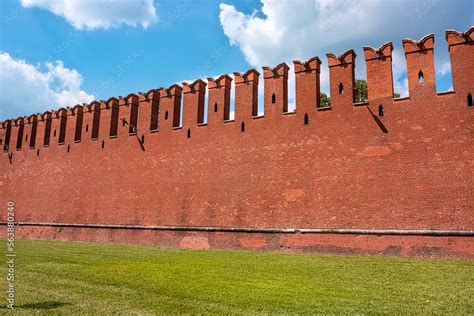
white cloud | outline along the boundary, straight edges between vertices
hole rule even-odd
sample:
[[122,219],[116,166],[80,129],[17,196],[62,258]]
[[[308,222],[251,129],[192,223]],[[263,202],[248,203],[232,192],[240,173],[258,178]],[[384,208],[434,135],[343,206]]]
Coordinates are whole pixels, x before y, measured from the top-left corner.
[[18,115],[27,115],[52,109],[58,108],[62,106],[70,106],[84,102],[90,102],[94,100],[94,96],[88,94],[81,89],[82,81],[82,77],[76,70],[65,68],[62,61],[57,61],[53,64],[47,63],[35,66],[23,60],[12,58],[8,53],[0,52],[0,118],[2,119],[18,117]]
[[440,66],[436,68],[436,74],[439,76],[444,76],[451,72],[451,65],[449,61],[444,61]]
[[394,92],[399,93],[401,97],[408,97],[408,80],[406,74],[407,70],[404,53],[403,51],[398,49],[394,49],[392,53],[392,68],[394,84]]
[[[364,0],[357,6],[355,1],[307,0],[293,1],[278,0],[280,1],[262,0],[262,11],[264,18],[258,17],[256,12],[246,15],[236,10],[235,6],[224,4],[220,5],[220,21],[224,31],[233,45],[239,46],[249,64],[255,67],[263,65],[274,66],[284,61],[292,67],[292,60],[296,59],[305,60],[318,54],[325,63],[325,53],[332,52],[339,54],[350,48],[350,41],[359,34],[369,34],[372,27],[370,23],[366,23],[368,16],[379,7],[369,0]],[[329,89],[329,73],[324,64],[321,68],[321,90],[328,93]],[[289,100],[294,99],[294,78],[291,74],[289,82]],[[360,77],[366,76],[363,73]]]
[[101,1],[95,0],[21,0],[22,6],[27,8],[32,7],[36,7],[48,10],[57,15],[62,17],[77,29],[94,29],[101,28],[106,29],[118,27],[123,24],[134,26],[140,25],[144,28],[157,21],[156,9],[153,4],[153,0],[105,0]]
[[[423,1],[328,0],[261,0],[262,4],[261,10],[248,14],[239,11],[235,6],[221,3],[219,17],[224,33],[228,37],[231,44],[239,47],[248,63],[254,67],[263,65],[274,66],[283,61],[290,62],[295,59],[305,60],[314,56],[319,56],[323,62],[321,70],[321,87],[324,92],[329,92],[329,81],[325,53],[340,54],[353,47],[357,53],[356,78],[365,78],[365,64],[361,47],[367,44],[376,47],[391,39],[396,47],[401,47],[401,39],[407,37],[418,39],[429,33],[440,32],[437,40],[442,40],[444,29],[453,28],[453,20],[458,24],[468,23],[459,30],[465,30],[470,24],[467,13],[472,6],[472,2],[465,0],[459,0],[455,9],[449,1],[431,1],[429,6]],[[408,95],[405,60],[401,49],[394,60],[395,90],[403,95]],[[438,72],[446,74],[447,70],[442,66]],[[444,57],[447,52],[440,52]]]
[[[309,0],[290,1],[286,0],[273,1],[269,0],[262,0],[262,11],[264,18],[258,17],[255,12],[250,15],[246,15],[236,10],[235,6],[224,4],[220,4],[220,21],[225,34],[229,37],[231,44],[238,45],[251,65],[259,65],[268,63],[277,64],[283,60],[291,58],[309,58],[319,48],[329,47],[333,43],[341,41],[343,37],[352,38],[355,34],[366,33],[370,28],[369,23],[365,23],[365,19],[372,6],[366,7],[364,2],[372,2],[364,0],[357,6],[348,6],[347,1]],[[352,20],[350,32],[347,33],[346,22]],[[340,36],[331,36],[338,33]]]

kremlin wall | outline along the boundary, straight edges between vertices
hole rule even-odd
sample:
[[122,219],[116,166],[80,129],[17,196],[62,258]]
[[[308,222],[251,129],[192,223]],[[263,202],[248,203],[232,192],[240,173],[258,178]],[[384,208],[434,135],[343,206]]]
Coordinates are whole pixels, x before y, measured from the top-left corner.
[[[323,62],[317,56],[305,61],[294,61],[296,88],[296,110],[288,113],[288,86],[289,68],[287,64],[212,78],[128,95],[0,122],[0,200],[5,210],[8,200],[15,203],[16,236],[20,238],[147,244],[172,247],[253,249],[278,251],[474,258],[474,49],[474,26],[463,33],[451,30],[446,31],[452,71],[453,91],[436,93],[434,61],[434,35],[428,35],[418,41],[404,39],[403,45],[407,66],[409,97],[394,98],[392,74],[392,42],[377,48],[363,47],[367,75],[368,101],[355,102],[355,54],[352,49],[340,55],[328,54]],[[329,67],[331,105],[320,107],[320,67]],[[264,84],[264,114],[258,114],[258,86]],[[6,231],[7,211],[1,213],[2,231]],[[231,110],[231,89],[235,89],[234,114]]]

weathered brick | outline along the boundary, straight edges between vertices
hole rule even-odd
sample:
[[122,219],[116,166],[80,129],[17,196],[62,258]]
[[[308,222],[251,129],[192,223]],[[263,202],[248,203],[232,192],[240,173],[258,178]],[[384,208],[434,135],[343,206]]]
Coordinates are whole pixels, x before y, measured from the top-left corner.
[[[235,73],[235,120],[228,121],[232,79],[225,75],[209,81],[208,125],[202,124],[206,83],[198,80],[183,87],[177,85],[85,105],[2,122],[0,130],[2,145],[9,143],[9,150],[0,154],[0,199],[5,208],[8,200],[15,200],[17,220],[23,222],[198,227],[361,229],[374,230],[433,230],[474,231],[474,176],[474,107],[467,107],[467,95],[474,92],[474,44],[472,27],[466,34],[448,30],[447,37],[451,57],[454,92],[437,94],[435,89],[432,36],[428,36],[420,41],[404,40],[410,90],[408,98],[394,99],[391,72],[391,42],[378,49],[365,48],[369,95],[368,103],[354,104],[354,80],[355,54],[351,50],[339,57],[328,53],[332,108],[318,112],[320,60],[314,57],[305,63],[295,62],[296,90],[296,115],[286,113],[288,68],[285,63],[273,68],[264,68],[264,117],[257,116],[259,73],[253,69],[243,74]],[[124,242],[207,248],[248,248],[373,254],[474,257],[473,238],[468,236],[434,236],[309,233],[156,230],[21,226],[17,236],[29,238]],[[21,124],[24,124],[21,149],[15,150]],[[35,147],[29,149],[35,123],[36,127]],[[158,120],[158,130],[152,130],[152,119]],[[419,83],[418,72],[422,70],[425,83]],[[58,145],[59,137],[65,133],[64,145]],[[380,104],[384,109],[384,116],[377,115]],[[131,132],[129,123],[137,127],[137,133]],[[117,125],[117,136],[111,134],[112,127]],[[51,145],[44,147],[45,134]],[[91,138],[97,127],[97,141]],[[339,95],[339,83],[345,87]],[[184,128],[179,128],[181,114]],[[7,220],[4,211],[0,220]]]

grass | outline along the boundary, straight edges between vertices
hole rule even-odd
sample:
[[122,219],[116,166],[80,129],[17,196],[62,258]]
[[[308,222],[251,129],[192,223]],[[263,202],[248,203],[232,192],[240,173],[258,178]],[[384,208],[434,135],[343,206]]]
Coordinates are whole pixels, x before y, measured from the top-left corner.
[[[462,260],[442,260],[387,257],[357,257],[240,251],[203,251],[159,248],[150,246],[80,243],[69,242],[16,240],[16,274],[15,301],[17,313],[64,314],[90,313],[95,314],[123,313],[128,314],[183,313],[209,313],[242,314],[267,313],[382,314],[474,314],[474,261]],[[0,271],[1,277],[0,286],[4,304],[6,298],[6,264],[1,264]],[[6,308],[2,307],[0,313],[6,313]]]

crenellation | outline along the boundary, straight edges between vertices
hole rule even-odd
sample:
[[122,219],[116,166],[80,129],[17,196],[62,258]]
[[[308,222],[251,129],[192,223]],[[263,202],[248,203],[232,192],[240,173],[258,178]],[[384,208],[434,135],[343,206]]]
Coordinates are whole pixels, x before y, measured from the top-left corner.
[[450,57],[452,78],[453,88],[456,94],[457,104],[464,106],[472,106],[472,97],[474,93],[474,26],[473,26],[463,33],[452,30],[446,31],[446,41],[447,39]]
[[303,62],[298,60],[293,61],[295,73],[318,71],[320,72],[320,67],[322,63],[319,57],[315,56]]
[[[153,91],[147,92],[138,92],[138,117],[137,130],[137,134],[143,139],[145,138],[145,134],[149,134],[151,127],[153,106],[157,107],[158,103],[156,101],[156,96],[155,99],[149,97],[153,97]],[[156,124],[158,122],[155,120]],[[157,125],[155,129],[157,129]]]
[[[27,148],[53,147],[60,143],[69,145],[86,140],[103,140],[121,135],[137,135],[141,137],[150,132],[168,132],[183,126],[186,131],[204,123],[206,90],[208,91],[208,113],[207,124],[213,129],[220,129],[230,118],[230,100],[233,80],[235,91],[235,119],[241,131],[246,131],[255,118],[260,118],[258,111],[258,89],[260,73],[255,69],[251,69],[242,74],[234,71],[234,77],[224,74],[216,78],[208,78],[207,83],[200,79],[191,83],[185,82],[181,86],[174,84],[167,88],[152,89],[148,91],[91,103],[45,113],[24,118],[2,122],[1,145],[11,151]],[[464,33],[449,29],[446,33],[451,62],[454,92],[436,94],[434,62],[434,35],[430,34],[417,41],[408,38],[402,41],[406,57],[410,97],[402,101],[417,102],[420,98],[455,97],[457,105],[471,105],[474,92],[474,26]],[[330,82],[331,107],[324,110],[347,112],[343,116],[354,115],[355,108],[369,106],[373,114],[382,103],[386,110],[393,106],[395,101],[400,104],[401,99],[393,99],[392,53],[393,42],[387,42],[378,48],[363,46],[367,74],[368,100],[355,100],[355,52],[351,49],[341,55],[327,54]],[[320,84],[321,60],[315,56],[306,61],[293,61],[296,86],[296,109],[297,121],[305,125],[312,121],[320,109]],[[289,67],[285,62],[273,67],[262,67],[264,83],[264,123],[282,116],[288,111],[288,85]]]
[[198,124],[204,123],[205,97],[207,83],[200,79],[199,79],[191,83],[183,82],[183,114],[182,127],[186,129],[196,126]]
[[236,72],[232,73],[234,74],[235,84],[250,83],[254,83],[258,84],[258,79],[260,75],[260,74],[257,70],[252,68],[243,74]]
[[21,150],[23,143],[24,120],[24,117],[20,117],[13,121],[11,132],[10,148],[10,152],[17,151]]
[[175,128],[180,127],[181,109],[181,101],[183,88],[176,84],[175,84],[166,89],[164,88],[159,88],[160,96],[160,106],[159,127],[159,131],[163,133],[170,132]]
[[244,74],[234,72],[235,88],[235,121],[243,122],[247,121],[249,122],[254,117],[258,117],[258,89],[259,79],[260,73],[254,69],[250,69]]
[[272,118],[283,113],[288,112],[288,76],[289,66],[284,62],[273,68],[263,66],[264,88],[264,115],[269,118]]
[[7,120],[3,122],[4,134],[5,135],[3,139],[3,152],[7,152],[10,150],[11,138],[12,120]]
[[89,112],[87,113],[91,113],[87,118],[92,119],[87,121],[89,125],[89,129],[91,129],[90,138],[90,139],[95,141],[99,139],[100,126],[101,116],[101,103],[97,101],[93,101],[93,102],[89,104],[88,109],[89,107]]
[[355,61],[356,55],[353,49],[351,49],[338,56],[331,53],[326,54],[328,61],[328,67],[330,68],[336,66],[343,66],[349,64],[355,64]]
[[76,117],[76,124],[74,134],[74,143],[79,143],[83,139],[84,129],[83,130],[84,122],[84,113],[86,109],[85,109],[84,105],[76,105],[73,109],[74,112]]
[[320,106],[320,74],[321,60],[317,57],[313,57],[305,62],[298,61],[293,61],[295,73],[296,103],[296,113],[298,117],[298,121],[304,124],[308,124],[312,122],[312,118],[316,115],[317,110]]
[[450,50],[452,45],[453,46],[466,43],[466,42],[470,42],[474,41],[474,26],[473,26],[468,29],[468,30],[464,32],[460,32],[455,30],[447,30],[446,33],[446,40],[448,43],[448,50]]
[[57,130],[58,138],[58,144],[62,144],[61,145],[65,144],[67,129],[68,120],[67,109],[63,108],[62,108],[56,112],[56,120],[59,121],[58,132]]
[[436,97],[436,86],[434,62],[434,34],[430,34],[417,41],[410,39],[404,39],[402,40],[405,53],[405,57],[407,65],[407,72],[409,93],[410,97],[420,98],[431,97]]
[[116,138],[118,135],[119,124],[120,108],[119,103],[120,105],[119,99],[115,98],[110,98],[106,101],[109,107],[110,111],[110,122],[108,138]]
[[41,128],[43,132],[41,136],[42,136],[42,146],[46,147],[50,147],[51,143],[52,117],[52,113],[49,111],[44,112],[41,117],[43,123]]
[[6,130],[5,127],[5,122],[1,121],[0,122],[0,146],[2,153],[4,149],[5,135]]
[[141,121],[139,128],[142,133],[153,132],[157,132],[159,129],[159,120],[160,98],[160,94],[159,90],[153,89],[145,93],[141,93],[139,101],[141,103],[145,103],[145,108],[147,109],[144,115],[141,116],[140,123]]
[[212,78],[207,78],[208,84],[208,89],[223,88],[231,89],[231,84],[233,80],[229,75],[225,74],[221,75],[216,79]]
[[26,135],[28,136],[28,140],[25,139],[25,148],[32,149],[36,147],[37,132],[38,124],[38,118],[36,114],[34,114],[29,116],[27,120],[27,124],[25,130]]
[[[368,91],[368,101],[374,101],[380,99],[389,98],[393,98],[393,87],[392,64],[392,55],[393,47],[392,42],[387,42],[377,49],[367,46],[363,47],[366,64],[367,81]],[[356,100],[360,102],[365,100]]]
[[139,108],[139,96],[131,92],[125,99],[125,106],[121,112],[122,122],[126,123],[121,125],[123,130],[128,130],[128,135],[131,136],[137,135],[138,128]]
[[151,105],[146,94],[139,93],[138,96],[137,105],[136,110],[137,110],[136,133],[137,136],[144,141],[146,134],[150,132],[151,110],[152,110]]
[[35,148],[40,148],[44,147],[44,143],[45,127],[45,123],[43,118],[43,114],[38,114],[37,117],[37,131],[36,135]]
[[82,123],[81,142],[87,142],[91,140],[92,138],[92,132],[94,112],[92,107],[88,104],[83,103]]
[[388,57],[391,57],[393,49],[393,45],[392,42],[387,42],[377,49],[374,48],[370,46],[364,46],[363,49],[366,62],[367,60],[378,59],[384,59]]
[[9,151],[12,152],[16,151],[17,138],[18,130],[17,123],[20,118],[15,118],[17,119],[12,120],[10,130],[10,136],[9,147]]
[[66,114],[67,116],[67,120],[65,136],[64,144],[67,146],[70,146],[74,144],[75,134],[76,134],[78,105],[75,106],[71,108],[67,108]]
[[111,118],[111,112],[110,104],[105,100],[100,100],[98,109],[99,111],[99,124],[97,139],[103,141],[109,139],[110,132]]
[[403,39],[402,42],[404,48],[405,54],[415,53],[419,53],[420,51],[433,50],[434,48],[434,34],[432,33],[425,36],[419,40],[418,41],[408,38]]
[[222,75],[217,78],[218,79],[208,78],[208,83],[208,125],[212,128],[225,121],[230,119],[230,106],[231,88],[231,84],[233,80],[229,75]]
[[356,54],[352,49],[339,56],[332,54],[326,54],[329,66],[330,82],[331,109],[338,111],[347,111],[352,109],[355,96],[355,62]]

